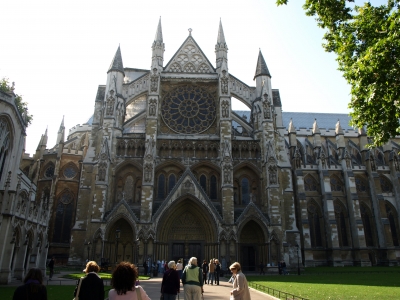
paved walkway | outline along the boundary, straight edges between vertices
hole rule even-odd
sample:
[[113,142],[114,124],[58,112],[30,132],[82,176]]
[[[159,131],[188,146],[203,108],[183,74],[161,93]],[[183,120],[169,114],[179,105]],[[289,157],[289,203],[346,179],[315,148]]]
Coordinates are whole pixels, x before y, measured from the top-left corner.
[[[229,299],[230,295],[230,291],[232,288],[232,284],[227,282],[227,278],[220,278],[220,285],[204,285],[204,300],[224,300]],[[160,289],[161,285],[162,277],[155,277],[148,280],[142,280],[141,285],[152,300],[156,300],[160,298]],[[45,280],[45,285],[76,285],[76,280],[61,278],[61,276],[72,272],[62,272],[59,274],[54,274],[52,281]],[[250,288],[251,300],[276,300],[279,299],[269,295]],[[21,281],[14,281],[9,284],[9,286],[17,286],[21,285]],[[110,280],[104,280],[106,290],[110,290]],[[183,293],[183,287],[181,283],[180,300],[184,300]]]

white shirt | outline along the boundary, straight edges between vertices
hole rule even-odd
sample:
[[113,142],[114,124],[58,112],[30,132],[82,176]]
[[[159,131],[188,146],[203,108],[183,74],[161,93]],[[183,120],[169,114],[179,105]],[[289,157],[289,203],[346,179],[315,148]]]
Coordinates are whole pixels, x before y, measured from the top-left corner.
[[[126,294],[118,295],[114,288],[109,291],[109,300],[138,300],[136,292],[136,290],[131,291],[127,291]],[[151,300],[141,286],[136,286],[137,289],[139,289],[141,296],[142,300]]]

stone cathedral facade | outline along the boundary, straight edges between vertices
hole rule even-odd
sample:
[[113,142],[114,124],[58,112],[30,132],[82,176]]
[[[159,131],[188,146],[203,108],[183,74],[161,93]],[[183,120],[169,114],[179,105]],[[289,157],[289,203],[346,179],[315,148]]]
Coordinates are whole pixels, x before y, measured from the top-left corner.
[[[93,116],[87,123],[73,127],[66,135],[62,120],[55,147],[46,149],[47,133],[43,135],[34,157],[22,156],[20,171],[33,183],[31,196],[50,213],[47,231],[41,229],[40,218],[31,236],[41,241],[48,240],[48,248],[32,248],[40,254],[48,250],[48,257],[55,256],[59,263],[81,265],[88,259],[112,263],[124,260],[142,264],[145,259],[157,260],[196,257],[201,260],[217,257],[225,263],[239,261],[246,271],[256,270],[261,262],[275,265],[283,258],[290,267],[297,266],[298,257],[302,266],[397,265],[400,259],[399,228],[400,194],[399,140],[395,139],[380,148],[367,149],[368,138],[363,130],[355,130],[348,125],[349,117],[344,114],[328,114],[283,112],[279,91],[272,88],[271,75],[261,52],[254,59],[255,67],[254,86],[249,86],[228,71],[228,49],[221,22],[217,35],[215,66],[206,57],[190,32],[169,62],[164,62],[164,44],[160,20],[152,47],[152,57],[149,70],[124,67],[120,47],[116,52],[107,74],[106,84],[98,86]],[[27,227],[10,219],[8,231],[4,231],[4,220],[0,233],[6,233],[9,257],[18,245],[9,243],[14,235],[24,235]],[[234,98],[248,106],[247,111],[232,111]],[[0,191],[3,199],[7,194],[7,187]],[[16,186],[17,176],[12,181]]]

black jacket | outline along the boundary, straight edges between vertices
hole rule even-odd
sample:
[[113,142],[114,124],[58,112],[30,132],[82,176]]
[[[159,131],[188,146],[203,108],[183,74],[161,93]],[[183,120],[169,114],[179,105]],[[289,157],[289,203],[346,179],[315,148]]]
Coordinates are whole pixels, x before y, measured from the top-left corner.
[[203,263],[202,266],[202,272],[205,273],[203,274],[208,273],[209,269],[208,264],[207,263]]
[[174,269],[170,269],[165,272],[163,277],[161,289],[161,293],[171,294],[176,295],[180,289],[180,280],[178,272]]
[[38,282],[37,283],[31,282],[18,287],[15,291],[13,296],[13,300],[47,300],[47,292],[46,287]]
[[[102,279],[95,273],[91,272],[92,273],[88,273],[85,277],[80,279],[81,280],[82,280],[81,286],[79,294],[79,299],[82,300],[104,300],[104,284]],[[76,296],[77,290],[78,290],[79,280],[78,281],[78,282],[74,292],[74,297]]]

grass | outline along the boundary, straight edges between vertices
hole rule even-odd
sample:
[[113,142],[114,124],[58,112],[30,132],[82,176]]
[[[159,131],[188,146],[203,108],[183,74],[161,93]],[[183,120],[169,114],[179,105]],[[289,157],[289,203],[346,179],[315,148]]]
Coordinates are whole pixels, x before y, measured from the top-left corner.
[[285,292],[309,299],[317,300],[328,299],[400,299],[400,267],[362,267],[326,268],[320,268],[307,268],[301,276],[296,275],[282,276],[277,275],[269,276],[247,276],[249,282],[255,283]]
[[[75,286],[46,286],[47,290],[48,300],[70,300],[73,298],[73,294],[75,289]],[[4,300],[11,300],[16,287],[0,287],[0,291],[1,299]]]

